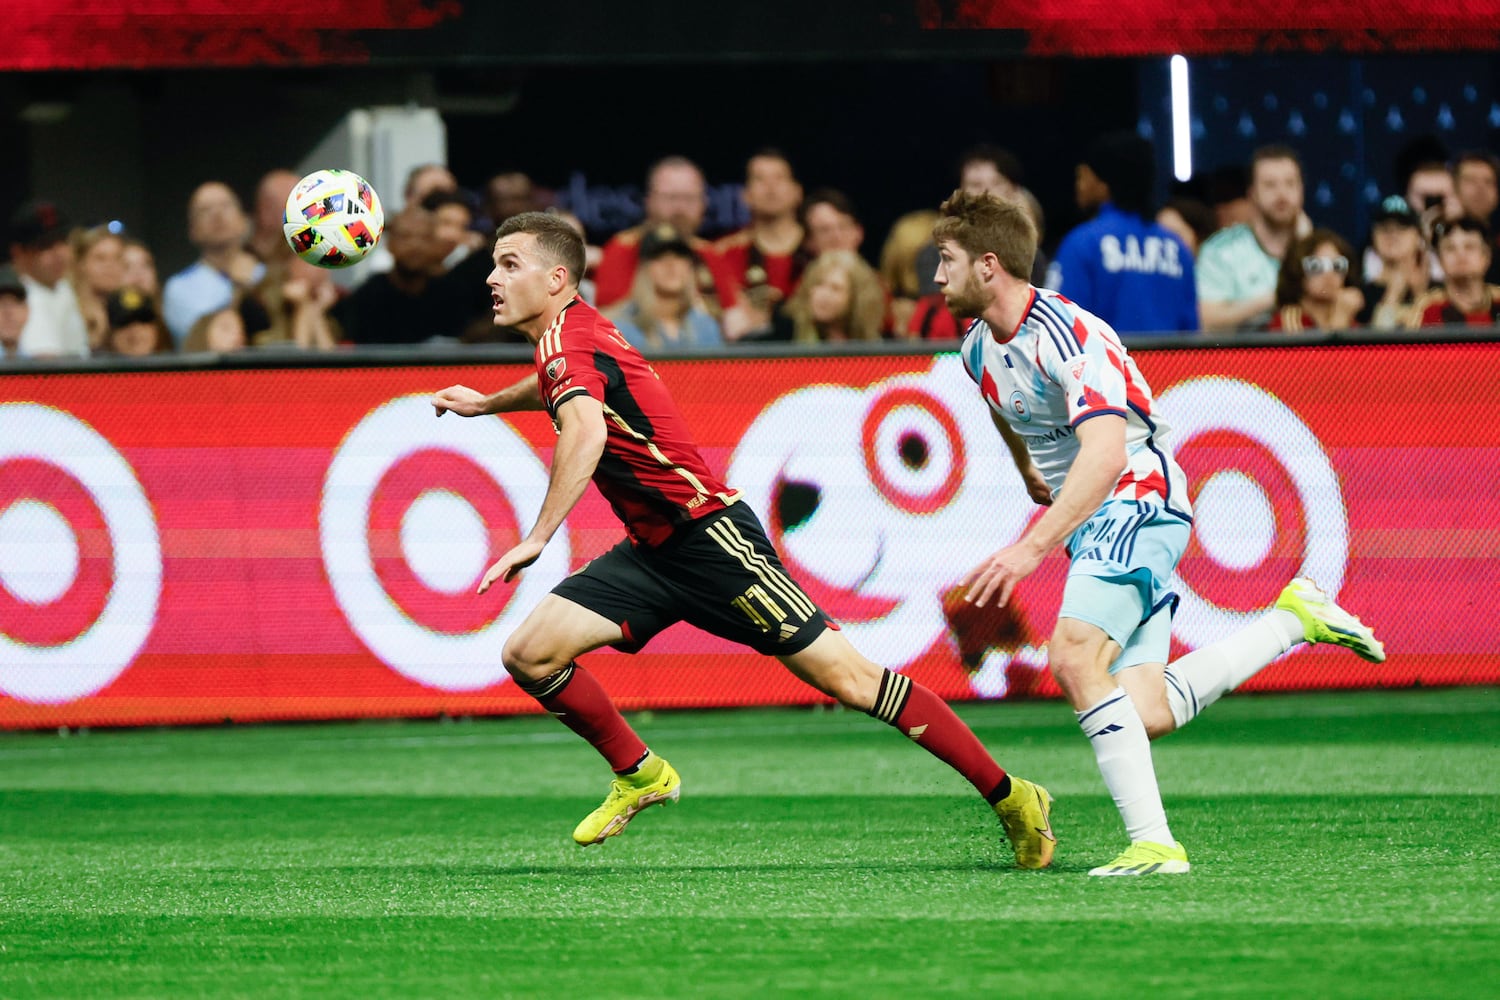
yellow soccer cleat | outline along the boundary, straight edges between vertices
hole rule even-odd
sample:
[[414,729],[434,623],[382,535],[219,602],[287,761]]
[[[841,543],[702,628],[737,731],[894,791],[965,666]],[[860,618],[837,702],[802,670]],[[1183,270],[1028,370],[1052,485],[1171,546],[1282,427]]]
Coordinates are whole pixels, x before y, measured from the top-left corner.
[[1050,824],[1050,809],[1053,799],[1046,789],[1036,783],[1011,775],[1012,786],[1010,794],[994,806],[1015,853],[1017,867],[1025,869],[1042,869],[1051,863],[1057,841]]
[[665,759],[652,754],[635,774],[614,777],[606,800],[579,824],[573,834],[574,840],[582,846],[602,843],[608,838],[619,834],[637,813],[648,806],[678,801],[680,795],[681,779],[677,772]]
[[1088,875],[1104,877],[1187,873],[1190,869],[1185,850],[1179,842],[1170,846],[1147,841],[1135,841],[1120,855],[1107,864],[1090,870]]
[[1384,645],[1374,636],[1373,631],[1335,603],[1307,578],[1295,578],[1283,589],[1276,603],[1276,608],[1290,611],[1301,621],[1307,643],[1326,643],[1339,645],[1350,649],[1367,661],[1378,663],[1385,661]]

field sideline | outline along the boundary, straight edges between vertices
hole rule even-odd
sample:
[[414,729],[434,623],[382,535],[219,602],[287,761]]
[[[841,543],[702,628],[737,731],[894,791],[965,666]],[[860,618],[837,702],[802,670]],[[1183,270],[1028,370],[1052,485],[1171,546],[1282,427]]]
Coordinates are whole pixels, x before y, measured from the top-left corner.
[[1229,697],[1155,750],[1170,817],[1196,868],[1186,877],[1098,880],[1083,874],[1124,846],[1118,822],[1085,743],[1062,703],[961,705],[959,710],[1008,768],[1046,784],[1057,797],[1058,862],[1047,872],[1013,871],[995,819],[961,779],[875,721],[850,712],[793,710],[635,715],[640,732],[683,773],[683,802],[644,813],[623,836],[599,848],[577,849],[568,832],[602,796],[609,775],[592,751],[549,718],[0,735],[0,997],[276,996],[281,997],[553,996],[1416,997],[1499,997],[1500,689]]

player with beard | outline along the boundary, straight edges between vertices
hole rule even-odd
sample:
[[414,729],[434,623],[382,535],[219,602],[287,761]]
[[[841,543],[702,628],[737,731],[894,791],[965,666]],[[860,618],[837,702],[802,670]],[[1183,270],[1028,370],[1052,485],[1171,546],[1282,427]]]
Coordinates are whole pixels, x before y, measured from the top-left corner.
[[1228,227],[1204,241],[1196,261],[1198,298],[1203,331],[1216,332],[1260,328],[1268,322],[1275,306],[1275,293],[1281,262],[1303,223],[1304,188],[1301,165],[1296,153],[1288,146],[1272,145],[1259,148],[1252,156],[1248,193],[1252,214],[1250,221]]
[[1185,475],[1173,458],[1167,429],[1144,379],[1111,326],[1062,296],[1028,284],[1037,233],[1025,210],[991,195],[956,192],[943,206],[933,234],[941,255],[936,278],[954,314],[980,317],[969,327],[960,352],[1034,501],[1048,508],[1019,539],[980,563],[961,582],[975,606],[1008,602],[1015,587],[1061,544],[1071,560],[1059,615],[1048,649],[1049,667],[1074,710],[1132,842],[1116,859],[1089,872],[1101,876],[1186,873],[1190,869],[1185,850],[1170,832],[1154,773],[1149,739],[1174,730],[1298,643],[1326,642],[1345,646],[1374,663],[1384,659],[1383,647],[1369,630],[1305,579],[1292,580],[1270,611],[1233,636],[1166,664],[1177,597],[1168,587],[1189,539],[1192,521]]
[[510,218],[498,229],[490,278],[496,324],[519,330],[535,345],[535,373],[492,395],[453,385],[431,397],[439,418],[448,410],[467,417],[545,407],[559,432],[546,493],[534,527],[484,574],[478,593],[513,579],[536,560],[592,480],[626,526],[627,538],[554,587],[505,642],[501,659],[522,690],[598,750],[615,774],[607,799],[573,831],[579,845],[597,844],[619,833],[642,807],[678,799],[681,780],[672,765],[646,747],[577,656],[607,645],[631,653],[680,620],[779,659],[792,673],[827,695],[889,724],[963,775],[997,811],[1021,868],[1045,868],[1055,851],[1046,789],[1004,772],[968,727],[936,695],[907,677],[881,668],[860,654],[786,573],[754,512],[703,461],[673,400],[652,368],[602,315],[576,295],[584,264],[584,242],[563,220],[537,212]]

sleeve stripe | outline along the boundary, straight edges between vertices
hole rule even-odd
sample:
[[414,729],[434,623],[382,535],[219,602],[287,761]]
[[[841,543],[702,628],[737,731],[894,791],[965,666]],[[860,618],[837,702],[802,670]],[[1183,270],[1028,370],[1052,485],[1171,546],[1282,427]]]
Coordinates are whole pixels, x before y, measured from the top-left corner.
[[1128,420],[1129,416],[1128,412],[1124,410],[1113,408],[1103,408],[1089,411],[1082,414],[1075,420],[1073,421],[1071,426],[1076,427],[1083,422],[1093,417],[1104,415],[1114,415],[1119,416]]
[[1041,307],[1033,311],[1049,334],[1058,350],[1060,358],[1066,360],[1076,355],[1084,353],[1070,329],[1057,316],[1045,301],[1039,300]]

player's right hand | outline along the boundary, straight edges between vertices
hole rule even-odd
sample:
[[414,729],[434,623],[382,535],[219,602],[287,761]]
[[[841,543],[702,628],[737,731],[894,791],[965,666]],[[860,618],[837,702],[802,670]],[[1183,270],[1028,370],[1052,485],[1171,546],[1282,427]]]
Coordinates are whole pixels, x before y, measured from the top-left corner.
[[435,393],[430,400],[436,411],[436,415],[440,417],[446,412],[451,411],[467,417],[477,416],[486,412],[483,405],[486,396],[464,385],[454,385]]
[[509,583],[516,579],[522,570],[534,563],[545,547],[545,543],[523,540],[504,554],[485,574],[477,590],[477,594],[483,594],[497,581]]

